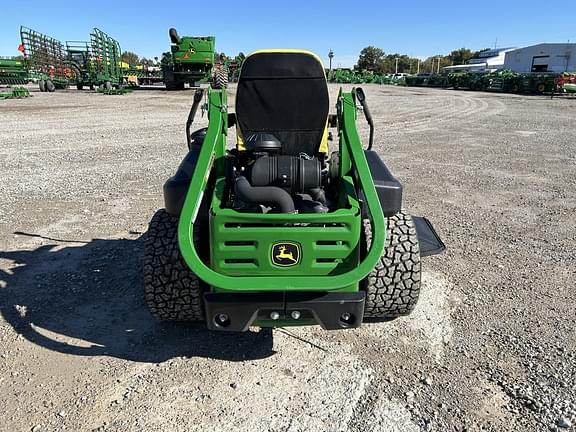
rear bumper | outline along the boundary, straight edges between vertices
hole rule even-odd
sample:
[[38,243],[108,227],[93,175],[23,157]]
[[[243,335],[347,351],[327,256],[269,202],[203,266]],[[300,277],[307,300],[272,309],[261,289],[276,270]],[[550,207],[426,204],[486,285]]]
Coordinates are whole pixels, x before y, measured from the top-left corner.
[[264,322],[268,325],[276,326],[300,325],[304,323],[317,323],[327,330],[333,330],[359,327],[362,322],[365,300],[365,292],[341,293],[282,292],[272,293],[208,293],[204,295],[207,326],[210,330],[231,331],[246,331],[255,322]]

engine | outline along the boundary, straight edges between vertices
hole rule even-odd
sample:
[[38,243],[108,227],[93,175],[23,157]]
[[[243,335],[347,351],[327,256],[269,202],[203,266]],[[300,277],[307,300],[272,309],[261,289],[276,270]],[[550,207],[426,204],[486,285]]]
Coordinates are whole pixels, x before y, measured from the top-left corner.
[[246,152],[231,153],[232,160],[230,176],[233,180],[233,184],[230,190],[230,206],[239,211],[265,213],[269,212],[290,213],[325,213],[329,211],[329,201],[326,197],[325,188],[328,182],[324,160],[303,153],[298,156],[286,155],[281,154],[282,144],[274,135],[265,133],[252,133],[245,137]]

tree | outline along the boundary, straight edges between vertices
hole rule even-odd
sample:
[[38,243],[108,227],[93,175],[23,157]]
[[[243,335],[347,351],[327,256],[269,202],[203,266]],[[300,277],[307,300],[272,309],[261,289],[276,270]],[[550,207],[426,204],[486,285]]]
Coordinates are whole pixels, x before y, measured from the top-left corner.
[[133,52],[128,51],[124,51],[121,56],[122,61],[129,64],[130,65],[134,65],[138,64],[139,60],[139,58],[137,54]]
[[[435,73],[438,71],[442,72],[442,69],[447,66],[451,66],[452,62],[451,57],[440,54],[433,56],[429,57],[421,63],[420,70],[421,72],[428,73],[430,72]],[[438,63],[440,64],[438,68]]]
[[465,64],[468,60],[474,56],[474,53],[469,49],[462,47],[464,48],[456,49],[458,50],[453,50],[447,57],[449,58],[453,65],[461,65]]
[[396,73],[396,63],[398,63],[397,73],[410,73],[412,63],[417,62],[417,59],[411,59],[408,55],[395,53],[396,54],[389,54],[384,57],[378,66],[376,70],[378,73],[385,74],[392,74]]
[[373,46],[369,46],[361,50],[359,57],[356,68],[360,70],[369,70],[374,71],[378,70],[379,66],[385,58],[385,52],[381,49]]

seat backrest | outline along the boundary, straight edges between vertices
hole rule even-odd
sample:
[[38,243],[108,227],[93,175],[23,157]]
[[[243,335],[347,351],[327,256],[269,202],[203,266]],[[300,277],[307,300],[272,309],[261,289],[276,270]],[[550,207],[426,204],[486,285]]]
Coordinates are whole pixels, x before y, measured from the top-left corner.
[[327,124],[329,108],[328,88],[324,68],[319,58],[311,52],[294,50],[263,50],[251,54],[244,60],[239,77],[236,99],[236,112],[238,131],[238,150],[245,150],[243,137],[252,133],[263,132],[275,135],[282,144],[282,154],[293,155],[304,153],[311,155],[327,151]]

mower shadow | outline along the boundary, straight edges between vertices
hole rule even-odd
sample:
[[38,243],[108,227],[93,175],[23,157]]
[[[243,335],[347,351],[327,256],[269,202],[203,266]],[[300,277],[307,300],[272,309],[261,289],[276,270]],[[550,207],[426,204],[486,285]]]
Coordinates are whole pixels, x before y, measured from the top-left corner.
[[[109,356],[132,361],[159,363],[175,357],[203,357],[234,361],[265,358],[274,354],[271,329],[264,329],[259,332],[235,333],[210,332],[201,326],[186,324],[158,324],[148,312],[143,299],[141,274],[144,236],[134,239],[94,239],[86,243],[42,237],[50,242],[33,250],[0,251],[0,259],[9,264],[9,270],[0,269],[0,312],[6,321],[27,340],[42,347],[62,353],[83,356]],[[41,237],[33,234],[16,233],[22,235]]]

